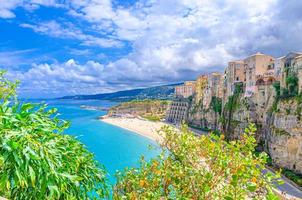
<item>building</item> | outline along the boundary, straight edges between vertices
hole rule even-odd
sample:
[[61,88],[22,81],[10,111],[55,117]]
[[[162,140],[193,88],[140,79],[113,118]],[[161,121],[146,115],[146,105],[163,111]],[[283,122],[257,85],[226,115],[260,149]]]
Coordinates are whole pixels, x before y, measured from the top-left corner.
[[204,108],[209,108],[212,98],[213,97],[215,96],[221,98],[223,97],[223,78],[224,78],[222,74],[217,72],[214,72],[208,75],[208,83],[204,91],[204,93],[203,104]]
[[204,96],[205,90],[207,86],[208,82],[208,76],[206,75],[200,75],[197,79],[196,81],[195,102],[197,104],[201,102]]
[[247,97],[251,97],[255,93],[256,87],[256,77],[259,76],[263,75],[274,69],[274,58],[271,56],[263,54],[259,52],[255,54],[250,56],[245,59],[244,58],[245,77],[246,81],[245,96]]
[[299,92],[301,92],[302,90],[302,71],[302,53],[292,52],[291,52],[284,57],[284,63],[281,70],[281,81],[280,79],[281,88],[287,88],[286,82],[286,78],[290,75],[293,75],[298,77],[299,78],[299,82],[298,84],[299,88]]
[[274,64],[274,75],[276,79],[276,80],[280,81],[281,80],[282,72],[282,67],[283,69],[285,58],[284,60],[285,56],[282,57],[276,58]]
[[187,99],[179,98],[177,99],[176,99],[171,103],[167,112],[167,114],[166,121],[171,123],[178,124],[179,124],[187,120],[188,115],[189,103]]
[[239,60],[237,61],[233,61],[228,63],[228,66],[225,71],[224,79],[224,85],[225,89],[224,93],[225,99],[230,96],[234,94],[235,89],[235,85],[238,83],[245,83],[246,81],[244,63],[244,61]]
[[185,81],[183,85],[177,86],[175,88],[175,97],[178,98],[187,98],[191,96],[195,93],[196,89],[196,82],[194,81]]

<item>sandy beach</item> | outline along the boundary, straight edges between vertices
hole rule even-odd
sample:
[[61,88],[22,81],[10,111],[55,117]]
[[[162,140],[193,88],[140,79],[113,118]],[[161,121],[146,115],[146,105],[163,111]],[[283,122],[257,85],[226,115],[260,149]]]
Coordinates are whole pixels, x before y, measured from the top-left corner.
[[161,122],[155,122],[137,118],[117,117],[104,117],[100,119],[100,120],[107,123],[123,128],[141,135],[149,138],[157,142],[161,142],[161,137],[158,133],[158,131],[162,126],[166,125],[165,123]]

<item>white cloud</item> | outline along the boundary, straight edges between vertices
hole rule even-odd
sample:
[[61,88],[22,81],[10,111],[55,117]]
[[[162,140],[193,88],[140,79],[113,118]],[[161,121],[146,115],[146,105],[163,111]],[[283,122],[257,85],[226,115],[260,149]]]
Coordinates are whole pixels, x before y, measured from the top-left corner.
[[57,38],[69,39],[73,39],[82,41],[82,45],[90,46],[109,47],[121,47],[122,43],[116,40],[104,38],[99,38],[92,35],[89,35],[84,33],[79,29],[75,27],[71,24],[65,24],[64,27],[60,24],[57,22],[53,20],[50,21],[37,24],[20,24],[21,27],[25,28],[29,28],[38,33],[46,35]]
[[21,1],[19,0],[0,0],[0,18],[14,18],[15,16],[16,15],[12,12],[12,8],[13,9],[19,5]]
[[104,66],[99,63],[93,61],[89,61],[83,65],[78,64],[75,60],[71,59],[64,63],[44,64],[33,64],[31,68],[27,71],[23,72],[10,70],[7,77],[14,79],[18,79],[22,82],[21,87],[21,91],[24,96],[42,96],[47,95],[47,97],[55,97],[64,94],[90,93],[94,93],[102,90],[101,86],[105,84],[99,77],[104,69]]
[[[67,22],[61,23],[55,20],[37,24],[21,24],[22,27],[30,28],[39,33],[59,38],[79,40],[84,46],[115,47],[120,47],[125,40],[133,50],[127,56],[104,65],[91,61],[85,64],[81,65],[74,61],[63,63],[37,65],[33,66],[35,73],[39,71],[47,72],[51,79],[49,83],[53,84],[51,88],[46,85],[45,78],[33,81],[33,83],[45,82],[45,87],[55,91],[56,87],[63,91],[68,92],[67,85],[75,93],[99,92],[119,89],[123,86],[127,87],[142,86],[149,84],[153,84],[182,81],[195,78],[199,73],[213,71],[222,70],[230,59],[239,59],[258,51],[279,56],[291,50],[302,50],[302,40],[300,35],[302,28],[302,1],[260,0],[175,0],[171,1],[163,0],[140,0],[131,6],[125,7],[115,5],[109,0],[74,0],[65,5],[66,12],[80,22],[77,26]],[[32,72],[20,73],[25,82],[30,82]],[[10,12],[18,4],[11,4],[0,7]],[[88,55],[88,50],[74,51],[74,55]],[[93,35],[84,32],[88,29],[97,33]],[[101,54],[93,58],[107,57]],[[56,75],[65,74],[59,79]],[[89,70],[95,73],[87,75]],[[41,2],[36,3],[51,6]],[[91,66],[96,66],[97,70]]]
[[57,8],[61,7],[67,7],[63,4],[59,2],[63,2],[59,0],[0,0],[0,18],[15,18],[16,16],[14,12],[14,10],[18,7],[22,7],[26,9],[27,10],[31,11],[36,9],[40,6],[57,7]]

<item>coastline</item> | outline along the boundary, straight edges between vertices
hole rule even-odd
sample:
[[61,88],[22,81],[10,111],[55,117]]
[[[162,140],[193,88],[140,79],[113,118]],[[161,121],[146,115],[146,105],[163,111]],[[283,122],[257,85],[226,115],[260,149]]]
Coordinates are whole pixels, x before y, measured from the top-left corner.
[[103,116],[99,119],[104,122],[130,131],[140,135],[148,138],[158,143],[160,143],[162,139],[158,132],[162,126],[167,125],[166,123],[162,122],[155,122],[146,120],[139,118],[119,117],[115,117]]

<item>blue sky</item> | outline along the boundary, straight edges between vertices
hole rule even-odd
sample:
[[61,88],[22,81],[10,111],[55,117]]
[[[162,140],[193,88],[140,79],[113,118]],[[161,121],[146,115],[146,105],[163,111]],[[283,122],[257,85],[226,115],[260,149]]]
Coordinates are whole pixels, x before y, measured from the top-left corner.
[[194,79],[202,72],[222,71],[230,60],[243,58],[258,51],[278,57],[283,55],[290,51],[302,51],[302,1],[296,0],[287,1],[269,0],[137,0],[0,0],[0,68],[9,70],[7,76],[12,79],[18,79],[22,81],[19,89],[21,97],[56,97],[77,94],[91,94],[164,84]]

